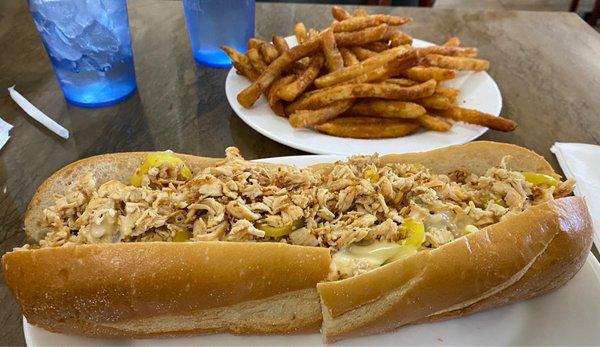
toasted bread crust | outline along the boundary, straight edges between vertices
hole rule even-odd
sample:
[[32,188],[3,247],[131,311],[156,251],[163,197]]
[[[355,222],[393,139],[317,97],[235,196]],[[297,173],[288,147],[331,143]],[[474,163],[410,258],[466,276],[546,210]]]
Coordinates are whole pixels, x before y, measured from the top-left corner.
[[[169,336],[221,332],[246,334],[289,333],[300,331],[314,331],[323,317],[322,331],[326,342],[330,342],[351,336],[371,334],[391,330],[403,325],[456,317],[541,295],[565,283],[582,267],[591,246],[591,222],[583,199],[570,197],[543,204],[431,251],[426,251],[359,276],[337,282],[325,282],[331,260],[328,249],[296,246],[274,243],[232,243],[226,242],[97,244],[6,253],[2,258],[6,282],[29,322],[51,331],[102,337],[138,337]],[[514,170],[539,172],[558,177],[549,164],[540,156],[522,147],[490,142],[474,142],[427,152],[382,156],[382,162],[421,163],[435,173],[447,173],[461,168],[480,175],[509,155],[508,166]],[[99,184],[114,178],[126,182],[147,152],[102,155],[78,161],[56,172],[39,187],[26,212],[25,227],[30,238],[40,239],[46,231],[38,224],[45,208],[53,202],[52,194],[64,191],[67,185],[84,172],[93,171]],[[178,154],[194,172],[218,163],[221,159],[196,157]],[[328,170],[331,164],[319,164],[313,168]]]
[[[202,242],[185,243],[153,242],[144,243],[97,244],[11,252],[3,256],[3,267],[6,281],[29,322],[53,331],[77,332],[77,326],[64,331],[58,323],[72,322],[80,326],[96,325],[104,331],[113,329],[128,331],[123,326],[129,326],[129,332],[135,335],[183,332],[196,330],[241,332],[246,331],[266,333],[275,332],[291,332],[316,326],[321,320],[316,284],[326,278],[329,270],[330,257],[328,249],[312,248],[276,243]],[[254,311],[253,321],[241,322],[218,316],[227,308],[237,308],[239,316]],[[212,324],[185,324],[184,317],[212,318]],[[160,321],[159,316],[171,316],[178,324]],[[282,296],[291,301],[296,298],[296,307],[285,306]],[[144,322],[147,329],[135,330],[131,326],[142,326]],[[255,306],[261,306],[263,311],[255,312]],[[91,328],[87,333],[99,335]],[[276,317],[288,317],[286,322]],[[120,335],[115,330],[110,336]]]
[[321,283],[317,286],[322,301],[324,321],[322,330],[326,342],[333,342],[346,337],[372,334],[392,330],[403,325],[456,317],[526,299],[540,295],[565,283],[582,267],[591,246],[592,225],[584,201],[576,196],[557,200],[533,207],[518,215],[488,227],[431,251],[421,252],[409,258],[389,264],[368,273],[341,281]]
[[529,171],[547,174],[558,178],[560,176],[555,173],[552,167],[543,157],[532,151],[523,147],[510,144],[487,141],[477,141],[466,144],[446,147],[426,152],[395,154],[384,155],[381,159],[382,163],[417,163],[423,165],[435,173],[445,174],[457,170],[463,169],[478,175],[482,175],[491,167],[499,165],[501,161],[504,157],[508,156],[506,163],[509,169],[521,171]]

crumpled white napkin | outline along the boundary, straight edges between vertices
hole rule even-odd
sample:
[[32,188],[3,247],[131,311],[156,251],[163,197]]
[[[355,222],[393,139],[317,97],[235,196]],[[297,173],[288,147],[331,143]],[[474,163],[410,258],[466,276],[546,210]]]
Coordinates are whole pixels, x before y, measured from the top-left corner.
[[594,225],[594,241],[596,246],[600,248],[600,146],[596,145],[579,143],[565,143],[557,142],[551,147],[551,151],[556,155],[557,159],[567,178],[572,178],[576,180],[576,185],[574,191],[574,195],[585,197]]
[[13,126],[5,121],[1,118],[0,119],[0,149],[2,149],[9,139],[10,138],[9,133]]

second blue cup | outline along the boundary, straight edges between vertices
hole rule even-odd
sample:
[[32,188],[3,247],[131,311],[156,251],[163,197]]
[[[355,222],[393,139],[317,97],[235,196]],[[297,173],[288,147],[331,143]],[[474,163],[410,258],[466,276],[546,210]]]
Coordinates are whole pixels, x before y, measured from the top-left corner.
[[255,0],[184,0],[183,4],[187,26],[194,58],[197,62],[210,67],[226,68],[231,66],[230,58],[219,48],[223,44],[245,53],[247,41],[254,36],[255,22]]

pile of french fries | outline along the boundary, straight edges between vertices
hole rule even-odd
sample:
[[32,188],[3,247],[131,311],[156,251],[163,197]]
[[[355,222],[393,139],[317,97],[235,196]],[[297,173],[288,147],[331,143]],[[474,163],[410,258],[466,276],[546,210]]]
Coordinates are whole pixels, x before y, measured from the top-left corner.
[[335,21],[325,30],[306,29],[303,23],[297,23],[293,31],[299,44],[290,48],[283,37],[275,36],[271,43],[254,38],[249,41],[246,55],[226,46],[221,47],[231,58],[236,71],[250,80],[252,84],[237,95],[237,100],[243,106],[250,109],[263,93],[271,108],[277,115],[288,118],[291,125],[297,128],[313,128],[320,132],[335,136],[355,138],[391,138],[411,134],[421,127],[430,130],[443,132],[451,130],[452,120],[475,124],[502,131],[513,131],[517,125],[514,121],[455,105],[460,90],[444,86],[444,81],[454,79],[458,71],[483,71],[489,68],[489,61],[477,58],[477,48],[461,47],[459,38],[453,37],[442,45],[418,48],[412,46],[412,38],[397,27],[409,22],[411,18],[386,15],[370,15],[363,10],[358,10],[352,15],[340,7],[334,6],[332,12]]

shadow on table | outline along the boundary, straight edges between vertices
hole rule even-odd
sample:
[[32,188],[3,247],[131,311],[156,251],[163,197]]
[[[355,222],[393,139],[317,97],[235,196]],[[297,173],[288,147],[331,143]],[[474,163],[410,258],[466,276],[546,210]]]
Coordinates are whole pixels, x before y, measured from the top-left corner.
[[132,97],[120,103],[108,107],[96,108],[83,108],[71,105],[66,106],[70,116],[71,126],[75,130],[72,135],[76,150],[81,158],[104,153],[117,152],[150,150],[154,149],[153,139],[145,118],[144,109],[137,91]]
[[278,143],[262,135],[243,122],[232,110],[229,116],[229,125],[232,138],[236,147],[247,149],[247,151],[242,153],[245,158],[250,159],[264,158],[297,155],[302,155],[306,153]]
[[13,249],[13,247],[17,247],[22,245],[25,238],[23,229],[21,227],[22,215],[23,211],[20,205],[15,199],[18,199],[23,192],[19,187],[9,187],[9,183],[7,175],[8,170],[3,160],[0,163],[0,206],[3,206],[0,210],[0,218],[3,222],[0,226],[0,243],[3,247],[1,250],[2,254]]

